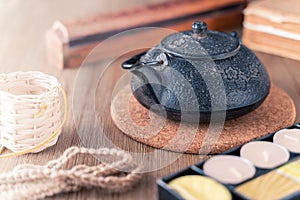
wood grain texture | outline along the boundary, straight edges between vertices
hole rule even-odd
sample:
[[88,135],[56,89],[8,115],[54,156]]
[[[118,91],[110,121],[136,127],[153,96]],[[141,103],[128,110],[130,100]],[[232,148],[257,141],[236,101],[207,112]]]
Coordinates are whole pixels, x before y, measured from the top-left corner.
[[278,36],[271,34],[255,31],[254,31],[250,29],[244,28],[243,35],[243,43],[251,49],[276,55],[288,58],[294,59],[300,61],[300,51],[299,44],[300,46],[300,41],[295,40]]
[[[56,145],[38,154],[31,154],[20,157],[0,160],[0,172],[4,172],[10,170],[18,164],[23,163],[44,164],[50,160],[56,158],[67,148],[73,145],[83,145],[75,125],[75,121],[84,125],[85,135],[92,140],[92,128],[95,116],[90,116],[89,112],[82,112],[82,116],[73,115],[76,110],[84,110],[93,106],[86,98],[86,93],[73,92],[75,84],[78,83],[77,72],[81,69],[63,70],[63,71],[47,66],[45,43],[45,33],[56,19],[70,19],[88,14],[100,12],[104,13],[134,7],[145,4],[145,1],[133,0],[129,0],[125,1],[121,0],[110,1],[98,0],[83,1],[79,0],[46,0],[42,1],[30,0],[25,1],[13,0],[0,2],[0,68],[1,72],[25,71],[32,70],[38,70],[57,77],[66,91],[67,91],[69,108],[67,122],[59,139]],[[205,158],[194,155],[188,155],[184,154],[179,158],[166,167],[152,172],[146,173],[141,183],[130,192],[123,194],[107,194],[96,189],[85,190],[75,193],[61,194],[48,199],[106,199],[111,200],[142,199],[153,200],[157,198],[156,178],[167,175],[200,161]],[[295,61],[261,53],[257,54],[266,66],[274,83],[284,89],[293,99],[296,105],[297,113],[297,121],[300,121],[300,63]],[[106,113],[98,112],[98,118],[105,122],[104,130],[114,143],[124,149],[137,152],[150,152],[155,150],[150,147],[137,142],[127,137],[119,137],[122,133],[119,131]],[[94,80],[98,78],[99,74],[94,74],[93,76],[81,78],[86,82],[82,85],[82,89],[92,86]],[[170,152],[157,152],[163,156],[156,159],[160,160],[170,160],[178,154]],[[76,157],[75,163],[81,163],[83,162],[93,164],[94,160],[88,157]],[[102,91],[96,90],[98,95],[108,93],[111,88],[110,83],[106,81]],[[92,72],[98,66],[86,66],[87,70]],[[119,74],[111,73],[110,78],[116,80]],[[100,98],[96,98],[99,100],[97,109],[101,109],[102,103]],[[72,102],[78,98],[78,104],[72,107]],[[164,1],[162,0],[151,0],[150,3]],[[94,141],[100,144],[102,141]],[[88,93],[90,91],[82,90]]]

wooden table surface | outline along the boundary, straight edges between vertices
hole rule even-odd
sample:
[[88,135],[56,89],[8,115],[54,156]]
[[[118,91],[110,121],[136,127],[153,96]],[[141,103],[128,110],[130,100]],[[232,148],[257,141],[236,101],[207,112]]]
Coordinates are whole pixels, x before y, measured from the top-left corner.
[[[96,121],[106,137],[115,145],[130,152],[143,153],[153,152],[155,149],[134,141],[124,135],[116,128],[109,115],[108,105],[114,85],[113,83],[117,83],[121,74],[116,68],[110,67],[100,78],[99,66],[106,64],[104,62],[78,69],[60,70],[47,65],[45,45],[45,33],[56,19],[70,19],[88,14],[114,11],[142,5],[145,1],[133,0],[126,1],[118,0],[113,1],[95,0],[86,1],[76,0],[46,0],[42,1],[30,0],[25,1],[16,0],[0,1],[0,69],[2,74],[15,71],[22,71],[37,70],[57,77],[67,92],[69,109],[67,121],[56,145],[40,153],[5,159],[0,160],[0,172],[7,172],[17,165],[23,163],[44,164],[48,161],[56,158],[67,148],[73,145],[99,147],[105,142],[102,136],[97,142],[97,134],[99,130],[94,126]],[[61,194],[51,197],[57,199],[157,199],[156,179],[174,172],[200,161],[203,157],[196,155],[181,155],[176,153],[157,151],[156,163],[144,161],[143,165],[151,165],[139,185],[129,192],[120,194],[108,194],[96,189],[83,190],[75,193]],[[294,100],[297,110],[297,117],[296,121],[300,121],[300,62],[261,53],[256,53],[268,69],[272,81],[286,91]],[[96,162],[86,157],[78,157],[76,162],[91,164]],[[170,164],[160,169],[162,162],[166,161]],[[148,2],[157,2],[163,0],[152,0]],[[179,158],[171,162],[175,155]],[[95,113],[88,112],[94,108]],[[118,59],[113,65],[118,65]],[[91,100],[96,106],[92,105]]]

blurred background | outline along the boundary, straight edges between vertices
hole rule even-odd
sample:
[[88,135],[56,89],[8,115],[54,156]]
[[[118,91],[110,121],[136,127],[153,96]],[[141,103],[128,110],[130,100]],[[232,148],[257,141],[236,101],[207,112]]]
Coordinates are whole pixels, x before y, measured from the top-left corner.
[[114,0],[110,1],[102,0],[91,0],[87,1],[77,0],[45,0],[41,1],[35,0],[28,0],[24,1],[18,0],[13,0],[7,1],[1,0],[0,5],[0,71],[3,72],[9,71],[10,66],[22,66],[21,70],[40,70],[44,68],[46,58],[45,37],[45,33],[52,25],[55,20],[69,20],[80,17],[101,13],[108,13],[137,7],[154,3],[168,1],[166,0],[151,0],[147,1],[139,0],[126,0],[126,4],[124,0]]

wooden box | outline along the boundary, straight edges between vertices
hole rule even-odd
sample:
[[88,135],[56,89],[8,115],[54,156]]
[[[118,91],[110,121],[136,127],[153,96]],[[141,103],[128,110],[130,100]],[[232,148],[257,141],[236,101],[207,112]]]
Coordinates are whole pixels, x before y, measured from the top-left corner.
[[299,11],[300,1],[298,0],[262,0],[260,1],[254,1],[250,3],[244,12],[245,17],[243,22],[244,27],[242,40],[245,45],[254,50],[260,51],[293,59],[300,60],[300,9]]
[[[163,27],[170,28],[177,31],[187,30],[191,29],[192,22],[196,20],[205,20],[209,26],[209,29],[223,29],[241,25],[242,21],[242,12],[247,2],[246,0],[222,0],[218,1],[204,0],[171,0],[166,2],[149,5],[147,6],[121,12],[102,15],[88,16],[84,18],[76,19],[69,21],[56,21],[47,33],[46,37],[47,55],[50,65],[60,68],[70,68],[79,67],[82,62],[95,46],[105,39],[122,31],[139,27]],[[94,62],[115,55],[119,51],[109,50],[103,54],[93,54],[92,58],[89,57],[88,62]]]

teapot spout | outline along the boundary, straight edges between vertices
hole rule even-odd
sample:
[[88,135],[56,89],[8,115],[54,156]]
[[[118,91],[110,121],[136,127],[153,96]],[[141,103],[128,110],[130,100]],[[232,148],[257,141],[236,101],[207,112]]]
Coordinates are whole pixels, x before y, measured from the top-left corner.
[[141,56],[145,54],[145,53],[146,52],[142,53],[133,57],[126,61],[122,63],[122,68],[128,70],[137,69],[144,66],[158,66],[163,64],[163,61],[157,61],[145,62],[141,62],[140,60]]
[[142,54],[139,54],[122,63],[122,65],[121,65],[123,69],[127,70],[131,70],[139,67],[142,66],[141,62],[139,61],[140,57],[145,53],[140,53]]
[[[159,100],[161,95],[162,90],[161,85],[163,85],[163,79],[160,72],[155,69],[154,66],[159,66],[163,64],[163,61],[161,61],[141,62],[140,59],[145,53],[144,51],[144,53],[137,55],[122,63],[122,68],[128,70],[139,80],[139,82],[138,86],[137,84],[135,89],[139,88],[140,87],[145,86],[152,97],[152,98],[157,104],[161,104]],[[155,87],[154,89],[153,85],[160,85],[160,87]]]

